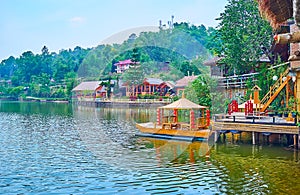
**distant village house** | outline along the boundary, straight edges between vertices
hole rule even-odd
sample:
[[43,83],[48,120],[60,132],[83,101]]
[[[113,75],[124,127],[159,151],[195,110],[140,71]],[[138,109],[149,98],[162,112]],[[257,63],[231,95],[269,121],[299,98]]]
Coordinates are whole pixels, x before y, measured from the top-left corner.
[[174,85],[174,89],[177,95],[182,93],[184,91],[185,87],[187,87],[189,83],[191,83],[199,77],[197,76],[191,75],[193,76],[186,76],[181,79],[177,81],[176,82],[175,87]]
[[116,72],[120,74],[124,72],[131,67],[129,66],[133,64],[137,62],[132,62],[132,60],[130,59],[126,59],[128,60],[120,61],[119,62],[114,64],[115,67],[116,65]]
[[90,99],[106,97],[107,95],[106,87],[101,85],[101,81],[89,81],[85,82],[82,82],[71,91],[74,92],[74,93],[77,99]]

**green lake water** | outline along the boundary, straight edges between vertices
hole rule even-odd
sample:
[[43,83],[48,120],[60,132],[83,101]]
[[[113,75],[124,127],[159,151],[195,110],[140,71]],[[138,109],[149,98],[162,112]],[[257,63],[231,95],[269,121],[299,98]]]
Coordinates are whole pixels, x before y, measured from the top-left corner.
[[22,102],[0,102],[0,194],[161,194],[300,194],[300,171],[299,152],[288,149],[283,145],[253,145],[242,143],[229,143],[197,142],[191,143],[172,140],[161,140],[137,137],[135,135],[138,131],[135,126],[135,122],[146,122],[150,120],[155,121],[155,108],[148,109],[144,108],[100,108],[82,107],[70,104]]

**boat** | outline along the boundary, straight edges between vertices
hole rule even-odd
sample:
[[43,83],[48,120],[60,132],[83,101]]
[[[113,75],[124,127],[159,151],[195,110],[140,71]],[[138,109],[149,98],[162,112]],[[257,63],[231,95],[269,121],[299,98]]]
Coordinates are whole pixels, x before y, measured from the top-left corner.
[[212,133],[209,128],[210,124],[210,112],[206,106],[202,106],[195,103],[185,98],[183,93],[182,98],[170,104],[157,108],[157,118],[156,122],[138,123],[136,125],[140,132],[136,134],[137,136],[148,137],[163,139],[172,139],[186,141],[202,141],[208,139]]

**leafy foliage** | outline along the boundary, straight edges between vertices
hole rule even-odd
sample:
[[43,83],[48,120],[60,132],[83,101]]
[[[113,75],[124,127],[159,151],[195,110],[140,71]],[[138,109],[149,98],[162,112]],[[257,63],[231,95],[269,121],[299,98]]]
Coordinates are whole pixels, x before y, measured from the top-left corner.
[[[23,94],[40,97],[71,97],[71,90],[77,83],[83,80],[98,80],[110,74],[113,78],[115,69],[113,64],[119,61],[132,58],[135,52],[135,48],[138,49],[140,69],[136,69],[137,72],[122,76],[126,80],[133,79],[135,84],[140,82],[141,78],[133,78],[138,76],[141,77],[145,74],[148,77],[157,77],[166,80],[176,80],[190,73],[199,74],[207,71],[207,67],[203,66],[203,61],[210,55],[206,47],[210,47],[214,44],[211,36],[216,31],[212,28],[207,29],[204,25],[197,26],[186,23],[175,23],[173,29],[162,29],[158,32],[144,32],[137,36],[130,36],[128,40],[121,44],[105,45],[100,45],[94,48],[84,49],[78,46],[73,49],[62,50],[57,53],[54,52],[50,53],[46,45],[41,48],[41,54],[35,54],[30,51],[24,52],[20,57],[16,58],[12,56],[4,60],[0,64],[0,79],[4,80],[1,85],[1,95],[8,95],[8,89],[20,86],[24,86],[19,95]],[[9,85],[4,83],[12,83]],[[15,95],[19,93],[12,93]]]
[[225,112],[224,107],[225,109],[228,102],[229,101],[224,98],[224,93],[220,90],[218,88],[218,84],[217,80],[203,74],[203,75],[198,76],[198,78],[188,85],[188,86],[185,90],[186,97],[190,100],[198,104],[209,107],[212,113],[220,113]]
[[229,74],[238,73],[236,74],[247,73],[255,69],[255,66],[264,52],[266,52],[268,57],[270,55],[265,48],[270,48],[272,38],[272,29],[268,22],[262,19],[259,12],[257,2],[252,0],[229,0],[228,4],[225,8],[224,14],[222,12],[219,19],[220,21],[217,32],[215,35],[215,42],[220,44],[218,46],[214,46],[213,49],[215,53],[221,56],[224,56],[223,61],[229,68]]

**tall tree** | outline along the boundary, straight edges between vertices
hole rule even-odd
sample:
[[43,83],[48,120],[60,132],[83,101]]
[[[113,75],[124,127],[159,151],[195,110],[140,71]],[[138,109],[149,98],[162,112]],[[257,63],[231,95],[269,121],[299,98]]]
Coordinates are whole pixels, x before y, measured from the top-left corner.
[[133,50],[132,56],[131,58],[132,64],[131,64],[129,69],[124,73],[123,72],[122,78],[125,83],[126,83],[130,90],[130,96],[134,96],[136,95],[134,90],[136,86],[142,84],[144,77],[144,73],[143,71],[139,59],[140,61],[140,54],[137,47],[136,46]]
[[210,111],[214,114],[216,113],[220,113],[224,112],[226,107],[228,103],[228,100],[224,97],[224,93],[218,88],[218,80],[214,79],[207,75],[202,74],[204,75],[201,75],[195,80],[186,87],[185,92],[187,98],[198,104],[209,107]]
[[17,66],[16,59],[12,56],[11,56],[7,59],[2,61],[0,65],[0,79],[1,77],[5,77],[7,78],[11,76],[12,76],[13,72],[16,70]]
[[221,21],[218,27],[218,35],[215,42],[221,42],[221,47],[217,48],[216,53],[220,55],[224,56],[223,62],[230,67],[230,72],[243,73],[248,72],[253,69],[264,52],[263,48],[270,48],[272,38],[272,31],[271,27],[268,22],[262,19],[259,12],[257,2],[254,0],[229,0],[228,4],[225,8],[224,13],[221,13],[220,18],[217,19]]

